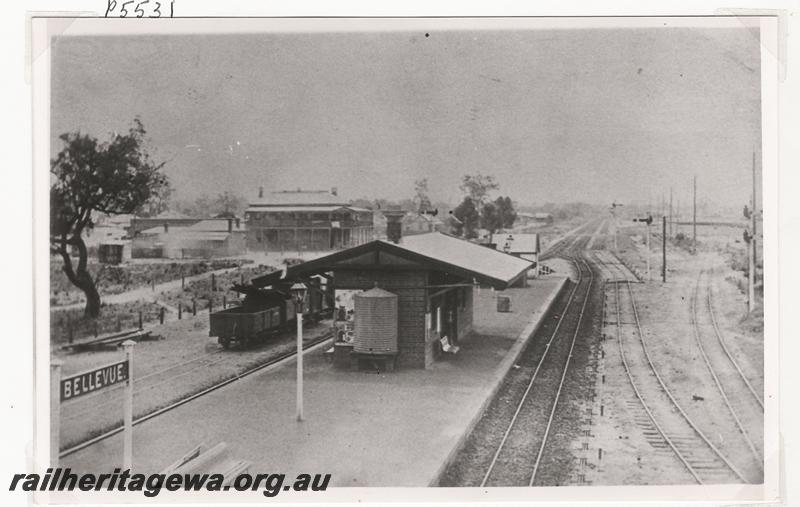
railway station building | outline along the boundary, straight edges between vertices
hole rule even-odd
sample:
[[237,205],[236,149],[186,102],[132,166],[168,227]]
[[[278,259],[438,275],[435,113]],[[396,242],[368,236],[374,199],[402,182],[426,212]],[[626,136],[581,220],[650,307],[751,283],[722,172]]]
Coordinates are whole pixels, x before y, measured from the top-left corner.
[[539,258],[541,247],[539,235],[535,233],[497,233],[495,237],[497,249],[504,252],[533,262],[533,269],[529,272],[535,277],[539,268]]
[[[438,232],[388,239],[375,240],[253,279],[247,290],[269,289],[309,280],[313,275],[322,275],[327,282],[326,292],[335,298],[334,324],[336,335],[334,347],[346,348],[352,337],[364,334],[364,328],[359,328],[368,316],[359,314],[358,299],[370,297],[382,300],[396,297],[396,310],[380,315],[373,334],[362,339],[389,347],[385,350],[397,367],[426,368],[443,354],[458,351],[459,342],[469,336],[473,323],[473,293],[476,287],[489,287],[499,290],[506,289],[525,277],[532,265],[531,261]],[[359,342],[352,351],[358,353]]]
[[245,225],[247,233],[247,248],[252,251],[325,251],[351,247],[365,243],[373,239],[373,210],[355,207],[339,196],[335,188],[330,191],[310,191],[300,189],[267,193],[261,188],[257,199],[251,202],[245,213]]

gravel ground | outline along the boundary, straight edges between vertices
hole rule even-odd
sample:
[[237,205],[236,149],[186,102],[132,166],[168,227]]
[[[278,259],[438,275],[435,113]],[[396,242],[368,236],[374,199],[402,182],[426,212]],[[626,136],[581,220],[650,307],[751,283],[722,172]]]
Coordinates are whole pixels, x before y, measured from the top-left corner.
[[[645,338],[657,368],[678,402],[713,443],[753,482],[760,482],[761,473],[706,367],[694,336],[691,303],[698,274],[701,269],[713,268],[712,286],[717,320],[729,347],[756,389],[763,389],[763,337],[757,325],[751,327],[743,326],[746,309],[743,296],[735,284],[736,276],[721,253],[725,247],[735,246],[736,229],[718,228],[702,235],[698,255],[693,256],[684,249],[669,247],[667,284],[658,281],[633,285]],[[641,424],[642,417],[621,365],[614,341],[606,339],[602,346],[598,368],[601,380],[595,410],[603,403],[605,417],[596,419],[591,430],[595,447],[604,449],[604,463],[590,473],[592,483],[606,485],[635,484],[680,484],[694,482],[671,453],[653,449]],[[620,259],[640,275],[645,272],[644,249],[637,243],[636,230],[631,228],[619,237]],[[763,418],[750,415],[746,422],[753,434],[763,432]],[[654,246],[652,270],[654,275],[659,273],[660,261]],[[703,305],[698,304],[698,312],[703,311]],[[704,398],[695,401],[694,395]]]
[[[295,348],[295,332],[290,331],[271,337],[263,344],[252,349],[223,351],[214,338],[208,336],[208,312],[195,317],[167,323],[153,330],[163,339],[139,342],[134,348],[133,375],[135,379],[134,396],[134,418],[139,417],[188,396],[225,379],[233,377],[250,368],[268,361]],[[122,419],[122,385],[69,401],[61,409],[61,449],[75,445],[105,431],[121,425]],[[124,356],[120,348],[110,350],[59,355],[64,362],[62,374],[66,376],[121,360]],[[308,326],[303,339],[308,342],[328,332],[331,321],[323,321],[315,326]]]

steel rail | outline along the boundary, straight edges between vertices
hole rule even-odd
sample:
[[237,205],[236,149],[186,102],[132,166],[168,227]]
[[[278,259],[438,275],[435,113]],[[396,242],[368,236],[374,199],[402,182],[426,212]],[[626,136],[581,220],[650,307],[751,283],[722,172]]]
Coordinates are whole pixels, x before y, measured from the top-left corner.
[[[594,272],[584,258],[581,256],[579,260],[589,272],[589,278],[586,295],[583,301],[575,331],[573,334],[568,354],[563,369],[558,388],[549,416],[541,443],[538,451],[533,470],[530,477],[528,487],[533,486],[541,461],[542,456],[546,445],[562,391],[571,360],[573,356],[573,352],[581,326],[588,302],[591,297],[591,292],[594,281]],[[573,259],[576,268],[580,271],[579,263]]]
[[701,277],[703,276],[704,270],[701,270],[698,274],[693,295],[691,299],[691,306],[693,330],[694,337],[703,358],[705,364],[726,406],[733,417],[735,423],[739,431],[742,435],[760,468],[761,457],[756,449],[752,440],[749,434],[741,421],[737,412],[731,403],[719,378],[702,343],[697,317],[697,302]]
[[[264,363],[248,369],[232,377],[214,384],[196,393],[138,418],[133,421],[134,426],[161,415],[189,402],[208,394],[234,382],[266,368],[291,358],[297,354],[296,350],[292,350],[275,357]],[[66,449],[60,451],[59,456],[61,458],[68,456],[123,431],[124,427],[120,426]],[[304,351],[333,339],[331,336],[326,334],[320,338],[310,342],[303,347]]]
[[[192,373],[201,368],[206,368],[224,361],[224,357],[215,361],[212,361],[197,365],[185,371],[162,379],[157,382],[138,386],[134,386],[133,397],[153,389],[173,380],[186,375]],[[119,399],[109,395],[117,392],[124,387],[124,384],[117,384],[123,387],[118,389],[111,389],[107,391],[106,399],[97,403],[88,406],[79,411],[63,417],[63,421],[70,421],[82,416],[85,416],[87,412],[94,411],[100,408],[115,402],[119,404]],[[189,364],[196,361],[192,361],[183,364]]]
[[712,289],[710,284],[707,288],[707,304],[714,330],[718,340],[727,357],[733,365],[750,392],[763,411],[764,407],[763,401],[757,393],[741,369],[739,365],[730,352],[725,343],[716,320],[713,304]]
[[536,366],[532,376],[517,406],[514,414],[505,431],[500,443],[497,448],[480,484],[480,487],[484,487],[488,481],[500,455],[516,422],[524,404],[527,399],[540,370],[557,335],[564,320],[564,316],[571,306],[575,299],[576,294],[582,280],[582,275],[579,269],[578,274],[578,279],[570,293],[566,304],[561,312],[561,316],[546,345],[545,349]]
[[623,367],[636,396],[656,429],[698,484],[704,484],[696,471],[679,450],[656,419],[637,386],[627,361],[624,350],[621,334],[621,318],[619,288],[619,284],[624,282],[614,282],[615,303],[616,315],[616,335]]
[[662,388],[667,395],[683,417],[701,439],[714,453],[743,483],[748,483],[743,475],[717,448],[697,426],[678,403],[658,372],[651,358],[645,342],[644,335],[642,331],[634,296],[630,281],[626,281],[625,283],[629,292],[635,321],[640,338],[640,342],[649,366]]

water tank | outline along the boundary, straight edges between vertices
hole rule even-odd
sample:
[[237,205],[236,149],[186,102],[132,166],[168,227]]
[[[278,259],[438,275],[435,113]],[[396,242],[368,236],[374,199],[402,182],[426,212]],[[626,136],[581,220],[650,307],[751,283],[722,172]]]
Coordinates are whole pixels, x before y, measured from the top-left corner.
[[354,327],[353,352],[363,354],[396,354],[398,350],[398,295],[376,287],[367,291],[354,295]]

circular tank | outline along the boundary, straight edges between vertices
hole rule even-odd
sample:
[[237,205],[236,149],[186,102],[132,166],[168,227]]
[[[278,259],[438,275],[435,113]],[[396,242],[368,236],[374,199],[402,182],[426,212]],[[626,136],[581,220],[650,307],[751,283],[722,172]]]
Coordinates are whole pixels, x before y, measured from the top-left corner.
[[376,287],[367,291],[354,295],[354,327],[353,352],[363,354],[396,354],[398,350],[398,295]]

